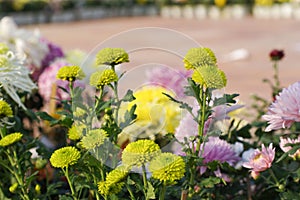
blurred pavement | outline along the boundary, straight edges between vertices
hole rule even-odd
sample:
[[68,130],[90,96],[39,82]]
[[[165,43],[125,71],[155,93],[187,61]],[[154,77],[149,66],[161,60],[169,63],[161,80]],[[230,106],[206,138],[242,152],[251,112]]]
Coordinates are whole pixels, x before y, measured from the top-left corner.
[[[300,21],[289,19],[280,19],[260,20],[252,18],[247,18],[240,20],[217,20],[207,19],[203,20],[181,19],[169,19],[158,17],[131,17],[129,18],[115,18],[65,23],[32,25],[23,27],[30,29],[38,28],[43,36],[55,43],[61,46],[64,50],[81,49],[87,52],[95,53],[100,48],[107,46],[115,47],[119,46],[131,50],[130,57],[131,62],[125,65],[126,70],[136,69],[134,74],[129,76],[131,85],[129,84],[125,86],[131,87],[140,83],[143,79],[142,71],[149,65],[153,66],[161,64],[180,69],[184,69],[182,61],[182,58],[188,49],[198,44],[212,49],[215,53],[218,59],[219,67],[226,73],[228,80],[228,84],[225,90],[228,93],[241,93],[240,100],[248,103],[253,102],[249,99],[251,94],[257,94],[270,99],[270,90],[268,85],[262,82],[263,78],[272,78],[273,74],[272,67],[269,57],[269,52],[275,48],[284,50],[286,55],[279,66],[280,73],[279,76],[282,81],[282,85],[286,86],[300,80]],[[151,44],[157,48],[156,50],[151,49]],[[162,52],[156,51],[161,46]],[[158,27],[156,28],[143,28],[145,27]],[[159,31],[150,32],[156,29]]]

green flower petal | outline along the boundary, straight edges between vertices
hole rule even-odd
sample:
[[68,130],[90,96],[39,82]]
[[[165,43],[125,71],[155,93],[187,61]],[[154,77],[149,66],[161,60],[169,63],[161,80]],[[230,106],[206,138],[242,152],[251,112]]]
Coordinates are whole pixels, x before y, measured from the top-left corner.
[[74,147],[64,147],[54,151],[50,158],[50,162],[53,167],[59,168],[63,168],[76,164],[80,157],[80,152]]
[[146,164],[146,163],[151,161],[152,158],[160,154],[161,152],[160,147],[154,141],[150,140],[138,140],[127,145],[122,154],[122,161],[124,165],[132,167],[133,166],[137,166],[139,167]]
[[118,77],[116,73],[111,69],[104,69],[106,70],[98,71],[96,72],[91,75],[90,80],[90,85],[96,87],[98,89],[99,89],[105,85],[108,85],[110,83],[118,80]]
[[152,177],[159,180],[163,182],[167,182],[170,184],[175,183],[175,181],[179,180],[184,176],[185,170],[185,163],[183,159],[181,157],[171,153],[162,153],[151,161],[149,165],[149,169],[152,174]]
[[90,150],[96,148],[98,146],[102,145],[107,137],[107,132],[105,130],[101,129],[96,129],[89,131],[86,135],[82,137],[81,142],[82,147]]
[[70,82],[72,82],[76,80],[80,80],[84,78],[85,76],[84,72],[82,70],[79,66],[64,66],[59,69],[56,76],[57,78],[62,80],[66,80]]
[[124,49],[120,48],[104,48],[97,53],[96,58],[96,64],[99,65],[105,64],[106,65],[115,65],[126,62],[129,62],[128,55]]
[[0,119],[3,118],[8,117],[12,117],[13,115],[12,109],[11,109],[10,105],[6,102],[2,100],[0,100]]
[[202,48],[192,48],[188,51],[183,60],[185,68],[189,70],[190,69],[194,69],[198,67],[200,67],[204,65],[216,65],[217,61],[217,60],[214,53],[213,53],[211,49],[204,47],[200,47]]
[[18,132],[15,132],[17,133],[13,133],[5,136],[0,140],[0,146],[5,147],[10,145],[16,142],[20,141],[23,135],[24,134],[22,134]]
[[8,46],[6,44],[2,43],[0,43],[0,54],[6,54],[9,50]]
[[194,72],[192,76],[192,78],[195,82],[208,88],[220,89],[226,86],[227,80],[225,74],[225,73],[215,66],[204,65],[204,66],[197,68]]

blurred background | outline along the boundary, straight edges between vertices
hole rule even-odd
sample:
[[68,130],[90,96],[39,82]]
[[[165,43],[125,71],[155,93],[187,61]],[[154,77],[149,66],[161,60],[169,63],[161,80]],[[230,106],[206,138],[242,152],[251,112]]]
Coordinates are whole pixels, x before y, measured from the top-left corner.
[[[226,88],[226,93],[240,93],[240,101],[250,103],[252,93],[271,99],[270,93],[271,89],[268,84],[261,81],[266,78],[271,79],[273,75],[269,54],[273,49],[284,50],[285,56],[279,64],[279,77],[283,86],[287,86],[299,80],[300,32],[300,0],[294,0],[84,0],[0,0],[0,17],[11,16],[17,25],[25,29],[39,32],[44,37],[66,50],[79,49],[91,55],[101,47],[112,46],[117,46],[132,50],[129,63],[123,66],[127,71],[131,71],[131,75],[127,77],[126,87],[134,87],[143,81],[143,71],[140,67],[164,65],[178,69],[184,70],[182,59],[186,49],[199,45],[211,48],[217,55],[219,67],[227,74],[228,84]],[[170,51],[165,53],[151,50],[152,43]],[[146,27],[154,27],[162,31],[151,32],[147,31]],[[168,33],[179,35],[184,37],[171,37]],[[176,57],[169,52],[178,52]],[[138,51],[132,48],[144,48]],[[136,30],[145,28],[142,32]]]

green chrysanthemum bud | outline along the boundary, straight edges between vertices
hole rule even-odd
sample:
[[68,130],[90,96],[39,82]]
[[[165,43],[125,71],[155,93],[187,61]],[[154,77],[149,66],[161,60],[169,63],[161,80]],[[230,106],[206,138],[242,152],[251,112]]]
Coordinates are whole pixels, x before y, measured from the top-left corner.
[[101,129],[95,129],[90,131],[86,134],[86,135],[82,137],[81,142],[82,147],[89,150],[96,148],[97,146],[101,146],[104,142],[107,137],[107,132],[105,130]]
[[5,147],[15,143],[16,142],[20,141],[23,135],[24,134],[18,133],[20,132],[15,132],[17,133],[13,133],[5,136],[0,140],[0,146]]
[[3,118],[8,117],[12,117],[13,115],[12,109],[11,109],[10,105],[6,102],[2,100],[0,100],[0,119]]
[[104,48],[97,53],[96,58],[96,64],[99,65],[105,64],[106,65],[115,65],[126,62],[129,62],[128,55],[124,49],[120,48]]
[[195,70],[192,76],[192,78],[195,82],[208,88],[220,89],[226,86],[227,80],[224,72],[221,70],[216,66],[213,66],[205,65],[196,69]]
[[152,174],[152,177],[161,181],[162,182],[166,182],[170,184],[176,183],[176,181],[181,179],[184,175],[185,171],[185,163],[183,159],[181,157],[171,153],[162,153],[151,161],[149,165],[149,169]]
[[85,76],[84,72],[82,70],[79,66],[64,66],[59,69],[56,76],[57,78],[62,80],[66,80],[70,82],[72,82],[76,80],[80,80],[84,78]]
[[6,57],[0,57],[0,67],[5,67],[8,63],[8,61]]
[[185,68],[189,70],[190,69],[195,69],[202,66],[207,65],[216,65],[217,61],[217,60],[214,53],[213,53],[211,49],[204,47],[200,47],[202,48],[192,48],[188,51],[183,60]]
[[39,158],[38,158],[35,163],[35,168],[39,170],[39,169],[43,169],[46,165],[48,162],[48,160],[47,159]]
[[146,164],[146,163],[151,161],[152,158],[160,154],[161,152],[159,145],[154,142],[155,141],[149,140],[138,140],[127,145],[122,154],[122,160],[124,165],[132,167],[133,166],[137,166],[139,167]]
[[15,193],[18,187],[18,183],[15,183],[9,187],[9,190],[11,193]]
[[0,43],[0,54],[6,54],[9,50],[8,46],[6,44],[2,43]]
[[116,73],[111,69],[105,69],[101,71],[98,71],[92,74],[90,78],[90,85],[96,87],[98,89],[99,89],[105,85],[108,85],[110,83],[118,80],[118,77]]
[[50,158],[50,162],[53,167],[59,168],[63,168],[76,164],[80,157],[80,152],[74,147],[68,146],[70,147],[64,147],[57,150],[52,154]]

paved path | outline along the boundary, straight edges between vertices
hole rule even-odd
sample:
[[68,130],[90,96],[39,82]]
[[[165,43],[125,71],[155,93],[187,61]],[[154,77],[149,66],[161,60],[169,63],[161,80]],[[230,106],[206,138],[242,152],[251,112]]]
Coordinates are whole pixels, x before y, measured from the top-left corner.
[[[128,84],[131,87],[140,82],[143,78],[140,66],[143,65],[144,69],[153,65],[152,63],[162,64],[178,68],[183,68],[182,57],[188,48],[195,46],[197,43],[210,48],[215,52],[219,61],[219,65],[226,73],[228,80],[228,85],[225,92],[235,92],[241,94],[240,99],[246,102],[251,102],[249,96],[255,93],[269,98],[270,90],[267,85],[262,83],[263,78],[272,77],[272,64],[270,63],[268,55],[271,50],[275,48],[283,49],[287,55],[280,64],[280,75],[283,85],[288,85],[296,81],[300,80],[300,21],[292,20],[257,20],[252,18],[248,18],[241,20],[211,20],[167,19],[159,17],[137,17],[135,18],[114,18],[97,20],[55,24],[26,26],[28,29],[39,28],[42,35],[61,46],[66,50],[77,48],[93,53],[98,49],[107,46],[118,47],[123,47],[131,51],[130,56],[131,62],[123,67],[130,69],[135,69],[131,76],[127,77],[133,85]],[[237,60],[232,60],[231,51],[245,58]],[[144,27],[157,27],[157,28],[139,29]],[[167,29],[158,29],[159,27]]]

